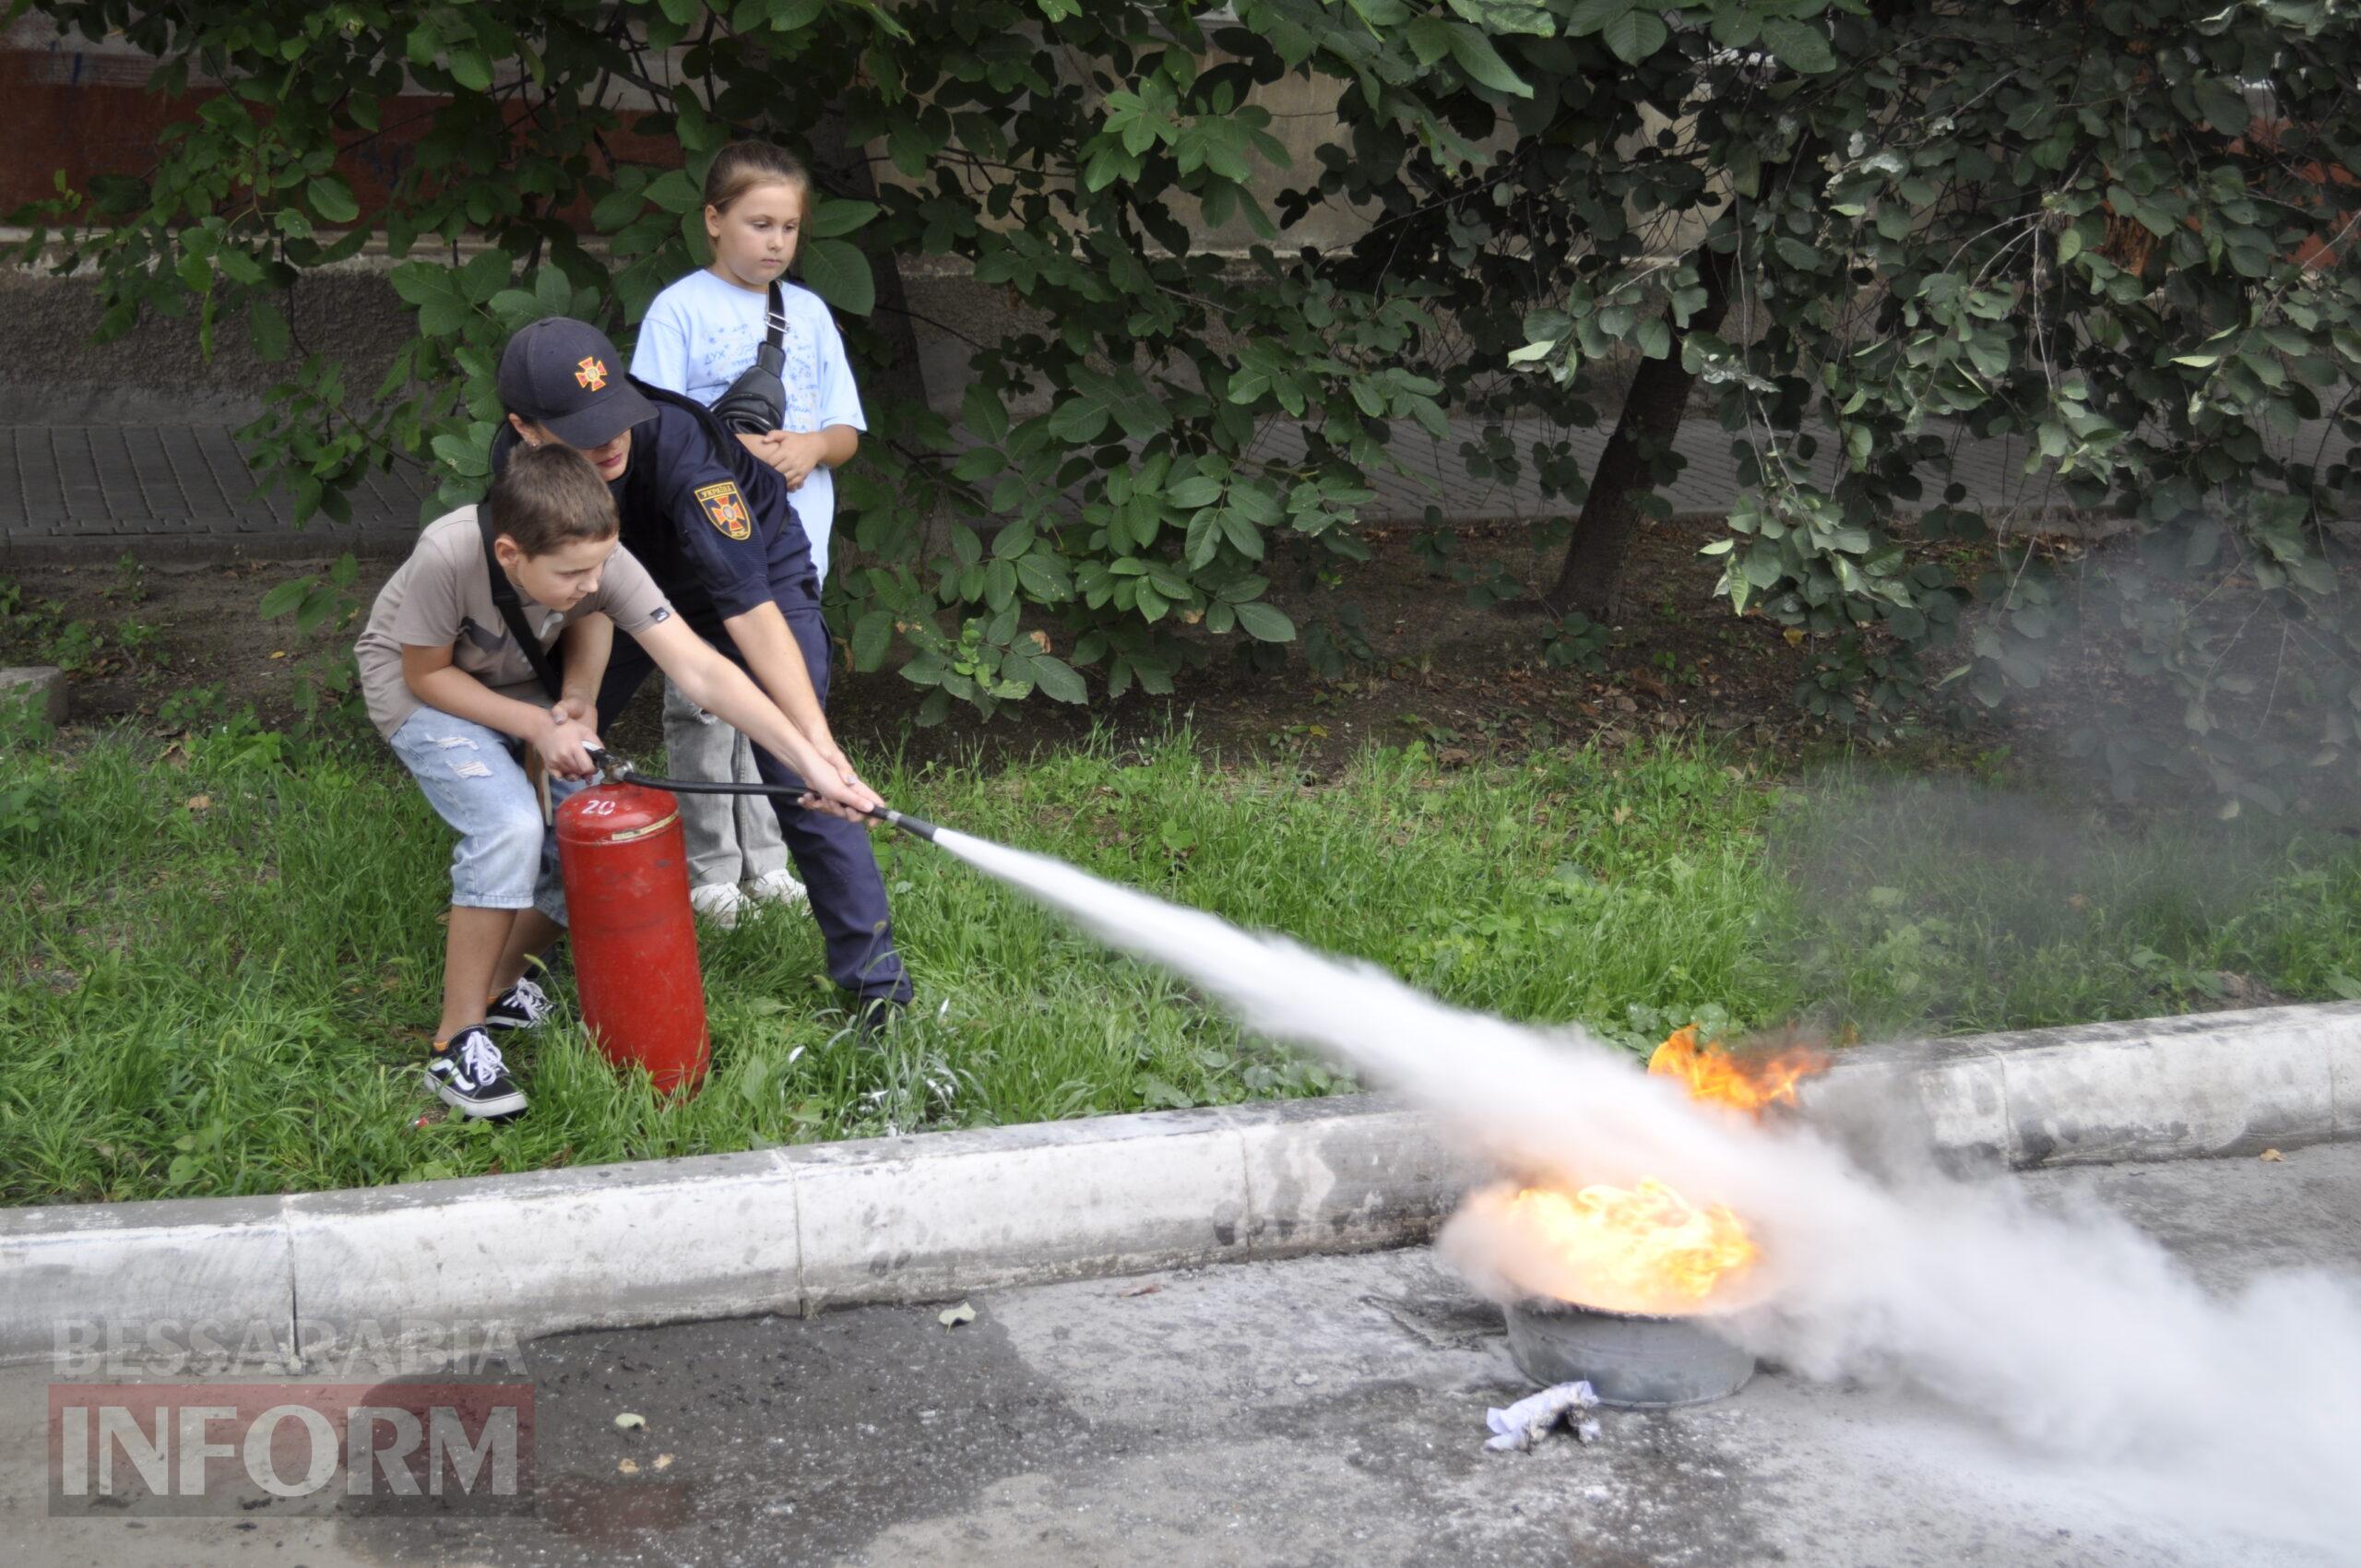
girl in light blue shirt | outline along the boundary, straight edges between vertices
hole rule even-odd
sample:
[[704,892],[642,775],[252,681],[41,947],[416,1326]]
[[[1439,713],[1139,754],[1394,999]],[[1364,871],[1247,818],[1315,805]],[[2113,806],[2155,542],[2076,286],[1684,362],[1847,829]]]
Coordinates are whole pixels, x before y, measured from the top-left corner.
[[[794,258],[811,194],[810,175],[792,155],[768,143],[737,142],[722,148],[706,175],[705,220],[714,262],[667,287],[651,304],[640,327],[630,368],[634,377],[712,405],[751,364],[765,337],[769,286],[779,280],[784,312],[781,429],[738,438],[785,479],[792,508],[806,532],[818,583],[827,580],[834,508],[833,469],[853,457],[865,420],[842,340],[826,306],[815,294],[783,277]],[[722,927],[733,926],[747,903],[800,901],[805,891],[790,873],[774,815],[761,797],[688,795],[681,799],[694,909]],[[670,767],[678,778],[757,780],[751,742],[668,685],[664,718]]]
[[780,280],[787,324],[783,339],[786,404],[781,430],[742,439],[784,477],[810,541],[816,573],[825,584],[834,507],[833,469],[854,457],[866,422],[841,338],[826,306],[815,294],[783,277],[794,258],[812,188],[807,172],[790,154],[770,144],[739,141],[722,148],[706,176],[705,221],[715,256],[711,266],[680,279],[658,295],[643,321],[630,366],[632,375],[712,405],[753,361],[765,334],[768,287]]

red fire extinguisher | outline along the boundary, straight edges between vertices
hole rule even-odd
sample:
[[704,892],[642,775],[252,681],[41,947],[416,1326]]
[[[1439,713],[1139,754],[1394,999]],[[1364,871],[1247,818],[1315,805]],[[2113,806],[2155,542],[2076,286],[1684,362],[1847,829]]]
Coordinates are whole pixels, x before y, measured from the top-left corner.
[[645,1066],[658,1090],[695,1089],[709,1063],[709,1040],[677,800],[670,792],[629,783],[608,783],[576,792],[557,809],[555,823],[581,1007],[587,1026],[612,1063]]

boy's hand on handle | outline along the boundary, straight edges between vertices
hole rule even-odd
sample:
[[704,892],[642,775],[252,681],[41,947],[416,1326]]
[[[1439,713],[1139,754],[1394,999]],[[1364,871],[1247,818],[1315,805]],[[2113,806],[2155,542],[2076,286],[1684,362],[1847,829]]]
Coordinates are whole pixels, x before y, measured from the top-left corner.
[[550,773],[566,778],[591,778],[598,770],[589,753],[600,744],[592,726],[579,719],[559,719],[555,707],[545,719],[540,731],[531,741]]

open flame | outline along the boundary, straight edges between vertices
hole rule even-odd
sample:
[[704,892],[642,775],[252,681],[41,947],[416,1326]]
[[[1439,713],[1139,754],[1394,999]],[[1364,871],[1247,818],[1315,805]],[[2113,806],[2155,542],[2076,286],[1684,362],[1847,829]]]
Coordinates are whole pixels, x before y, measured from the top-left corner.
[[1528,1294],[1569,1301],[1603,1311],[1655,1315],[1692,1314],[1757,1260],[1760,1253],[1735,1215],[1724,1206],[1697,1206],[1661,1181],[1644,1177],[1631,1190],[1599,1183],[1571,1193],[1556,1188],[1500,1184],[1471,1195],[1462,1216],[1504,1243],[1501,1255],[1518,1260],[1511,1271],[1513,1283]]
[[1772,1104],[1796,1105],[1797,1087],[1803,1079],[1825,1070],[1831,1062],[1827,1051],[1801,1041],[1781,1048],[1734,1052],[1721,1044],[1703,1042],[1694,1025],[1677,1030],[1653,1051],[1646,1070],[1652,1075],[1683,1080],[1691,1098],[1756,1113]]
[[[1576,1190],[1504,1183],[1474,1194],[1453,1223],[1473,1253],[1491,1260],[1511,1286],[1526,1295],[1560,1300],[1608,1312],[1654,1315],[1688,1315],[1729,1303],[1761,1253],[1743,1224],[1726,1206],[1694,1204],[1663,1180],[1647,1176],[1630,1188],[1597,1183]],[[1756,1115],[1773,1104],[1795,1105],[1798,1083],[1830,1064],[1827,1052],[1807,1043],[1735,1051],[1702,1040],[1693,1026],[1675,1032],[1652,1053],[1648,1072],[1681,1080],[1691,1098]]]

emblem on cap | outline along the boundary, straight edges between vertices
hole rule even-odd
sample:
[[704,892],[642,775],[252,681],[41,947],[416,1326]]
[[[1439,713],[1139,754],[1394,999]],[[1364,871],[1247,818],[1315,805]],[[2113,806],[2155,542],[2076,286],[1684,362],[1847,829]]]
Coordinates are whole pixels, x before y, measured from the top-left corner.
[[701,487],[693,493],[714,527],[732,540],[744,540],[752,536],[751,513],[735,482],[726,481]]
[[596,356],[586,356],[578,362],[575,378],[581,386],[594,392],[602,389],[607,380],[608,373],[606,366]]

